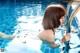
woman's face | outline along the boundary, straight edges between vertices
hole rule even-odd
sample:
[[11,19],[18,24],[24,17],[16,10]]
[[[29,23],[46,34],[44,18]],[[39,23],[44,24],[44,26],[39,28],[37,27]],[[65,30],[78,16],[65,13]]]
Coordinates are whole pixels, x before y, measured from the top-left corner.
[[64,17],[61,17],[60,21],[60,25],[62,25],[64,22]]

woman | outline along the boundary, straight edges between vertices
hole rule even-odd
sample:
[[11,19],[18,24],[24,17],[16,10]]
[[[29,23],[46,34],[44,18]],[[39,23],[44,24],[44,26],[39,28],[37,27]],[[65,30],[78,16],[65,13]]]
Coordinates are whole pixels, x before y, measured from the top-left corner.
[[63,6],[58,4],[54,4],[50,5],[46,8],[43,19],[42,23],[44,30],[41,32],[40,33],[38,36],[42,41],[42,45],[41,49],[43,53],[55,53],[60,53],[60,51],[58,52],[58,49],[56,52],[55,49],[56,49],[60,46],[61,43],[65,42],[70,40],[70,34],[69,33],[65,35],[64,36],[62,39],[57,42],[55,38],[55,31],[58,27],[64,23],[64,16],[66,13],[66,12]]

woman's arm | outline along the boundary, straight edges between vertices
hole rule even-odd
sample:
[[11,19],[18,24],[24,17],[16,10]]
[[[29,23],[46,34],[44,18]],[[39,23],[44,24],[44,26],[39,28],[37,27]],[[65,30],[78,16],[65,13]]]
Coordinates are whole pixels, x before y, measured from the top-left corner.
[[60,40],[55,41],[50,45],[55,48],[57,47],[64,42],[69,41],[71,37],[69,32],[68,34],[67,34]]
[[70,41],[71,36],[70,33],[68,33],[65,35],[64,36],[61,41],[63,42]]
[[42,41],[44,40],[48,43],[49,43],[50,46],[54,48],[58,47],[60,45],[58,44],[57,44],[54,38],[55,36],[54,37],[54,32],[51,30],[45,30],[41,32],[38,36]]
[[11,40],[16,36],[14,35],[8,35],[4,33],[0,32],[0,37],[5,39],[9,39]]
[[57,40],[53,42],[50,44],[51,47],[56,48],[60,46],[62,42],[61,40]]
[[46,31],[42,31],[38,36],[41,40],[45,40],[50,43],[50,46],[54,48],[58,47],[61,43],[65,42],[70,40],[70,34],[66,34],[61,40],[57,41],[54,40],[54,35],[53,31],[49,30],[44,30]]

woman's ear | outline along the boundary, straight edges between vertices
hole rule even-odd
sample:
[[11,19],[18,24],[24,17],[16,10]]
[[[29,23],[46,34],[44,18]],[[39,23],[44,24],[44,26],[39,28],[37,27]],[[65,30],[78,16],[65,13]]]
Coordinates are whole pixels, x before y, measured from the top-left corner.
[[60,21],[60,25],[62,25],[64,22],[64,17],[61,17]]

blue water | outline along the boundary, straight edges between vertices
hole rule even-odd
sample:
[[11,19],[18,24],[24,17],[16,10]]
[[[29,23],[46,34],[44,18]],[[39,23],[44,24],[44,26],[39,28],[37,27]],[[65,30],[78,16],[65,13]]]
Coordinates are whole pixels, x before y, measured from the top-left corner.
[[[9,3],[6,2],[5,4],[1,3],[0,6],[0,22],[1,20],[0,25],[0,32],[1,32],[5,33],[9,35],[20,34],[35,34],[33,33],[37,34],[38,30],[41,29],[42,29],[41,26],[41,22],[40,21],[42,18],[43,13],[46,5],[38,4],[29,4],[25,3],[27,4],[22,3],[18,3],[14,4],[13,2],[13,4]],[[6,48],[6,46],[9,46],[9,43],[15,40],[9,40],[0,38],[0,48]],[[9,49],[9,50],[7,48],[6,50],[8,51],[11,49],[11,45]],[[14,42],[13,46],[15,44]],[[12,48],[11,52],[13,50]],[[15,52],[16,51],[12,52],[15,53]],[[20,53],[22,51],[18,52]],[[38,27],[40,28],[35,28]],[[32,50],[31,51],[32,53]]]
[[[42,41],[37,38],[37,36],[39,32],[39,30],[42,30],[43,29],[41,25],[42,15],[43,17],[44,11],[47,5],[41,4],[33,4],[21,3],[11,4],[11,5],[7,3],[5,4],[0,4],[0,32],[1,32],[11,35],[22,34],[20,35],[27,34],[31,34],[35,35],[30,38],[24,38],[22,35],[21,38],[16,38],[16,36],[13,40],[9,40],[0,38],[0,48],[5,48],[6,50],[6,52],[4,53],[45,53],[40,50],[42,42]],[[80,45],[79,47],[80,43],[80,40],[77,35],[79,34],[77,33],[75,33],[71,32],[72,36],[71,43],[74,43],[72,44],[71,45],[70,53],[80,53]],[[58,33],[58,35],[62,35],[63,32],[62,32],[58,30],[56,33]],[[26,44],[22,42],[26,41]]]

